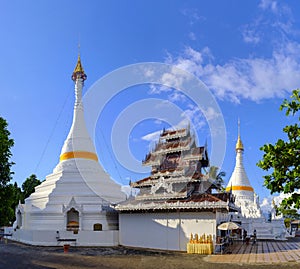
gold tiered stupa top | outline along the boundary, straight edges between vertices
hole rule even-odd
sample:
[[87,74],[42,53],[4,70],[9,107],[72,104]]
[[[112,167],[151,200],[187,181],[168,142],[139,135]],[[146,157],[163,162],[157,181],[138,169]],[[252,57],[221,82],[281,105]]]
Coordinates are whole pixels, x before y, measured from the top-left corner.
[[241,140],[240,131],[240,119],[238,119],[238,139],[236,145],[236,151],[240,150],[244,150],[244,148],[243,144]]
[[87,79],[87,75],[84,72],[84,70],[82,66],[81,61],[80,54],[78,54],[77,64],[76,65],[72,75],[72,80],[75,81],[79,76],[83,81]]
[[236,145],[236,150],[244,150],[243,144],[241,140],[240,135],[238,135],[238,139]]

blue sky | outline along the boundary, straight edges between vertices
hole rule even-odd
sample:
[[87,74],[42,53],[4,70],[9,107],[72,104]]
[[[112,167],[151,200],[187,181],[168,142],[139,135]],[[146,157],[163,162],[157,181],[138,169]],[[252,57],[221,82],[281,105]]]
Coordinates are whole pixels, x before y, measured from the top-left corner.
[[[266,143],[273,143],[279,138],[285,138],[281,128],[293,121],[278,110],[282,100],[290,95],[292,89],[299,87],[300,77],[300,18],[300,4],[296,1],[242,1],[234,0],[220,1],[22,1],[9,1],[3,0],[0,14],[1,33],[0,52],[0,71],[2,75],[0,106],[0,115],[8,121],[12,137],[15,141],[12,160],[16,163],[13,167],[14,179],[19,185],[34,172],[41,179],[52,172],[58,161],[61,148],[71,126],[74,97],[71,75],[77,60],[78,44],[80,39],[82,62],[88,77],[85,83],[85,91],[106,74],[124,66],[144,62],[157,62],[171,64],[192,73],[205,83],[221,109],[226,128],[226,155],[221,169],[227,173],[226,183],[233,171],[235,160],[235,146],[237,135],[237,118],[241,119],[241,136],[245,147],[244,162],[249,179],[261,199],[269,196],[269,191],[262,187],[264,173],[256,165],[263,155],[259,148]],[[175,91],[151,85],[139,85],[122,91],[109,102],[98,120],[95,132],[95,144],[102,164],[115,180],[123,184],[128,184],[129,179],[137,180],[144,176],[133,172],[119,164],[111,142],[112,126],[122,111],[133,103],[150,98],[164,99],[177,105],[186,115],[190,115],[198,135],[199,143],[203,145],[207,141],[210,148],[211,137],[206,120],[193,103],[189,102]],[[130,152],[138,161],[142,160],[152,144],[152,134],[168,126],[168,122],[153,118],[141,120],[133,126],[128,141]],[[213,109],[209,115],[215,115]]]

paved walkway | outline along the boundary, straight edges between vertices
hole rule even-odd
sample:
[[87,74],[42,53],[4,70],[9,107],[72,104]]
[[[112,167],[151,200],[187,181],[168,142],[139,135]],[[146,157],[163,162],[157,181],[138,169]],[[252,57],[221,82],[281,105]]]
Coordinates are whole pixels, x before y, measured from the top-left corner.
[[300,241],[298,238],[294,238],[287,241],[259,241],[254,245],[251,244],[247,245],[240,242],[235,242],[233,246],[230,246],[227,253],[222,255],[211,255],[205,258],[208,262],[219,263],[246,263],[250,263],[254,264],[261,263],[267,264],[272,263],[278,263],[295,262],[300,263]]

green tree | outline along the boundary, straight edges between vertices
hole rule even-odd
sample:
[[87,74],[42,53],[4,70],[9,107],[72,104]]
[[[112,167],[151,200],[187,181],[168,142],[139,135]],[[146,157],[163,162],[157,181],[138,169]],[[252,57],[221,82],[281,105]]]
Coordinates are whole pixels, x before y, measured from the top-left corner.
[[15,209],[19,202],[20,200],[23,204],[23,194],[21,190],[21,189],[16,182],[13,185],[13,197],[12,195],[13,201],[13,209]]
[[1,204],[0,207],[0,226],[7,226],[11,225],[15,218],[14,209],[14,188],[13,184],[9,184],[6,186],[1,188],[0,195]]
[[16,182],[13,184],[8,184],[4,189],[2,193],[3,196],[5,201],[5,210],[6,208],[5,215],[4,213],[2,217],[1,215],[1,221],[3,221],[3,225],[11,225],[15,219],[15,209],[19,202],[19,201],[23,201],[22,200],[23,195],[21,190],[18,186]]
[[14,143],[13,139],[10,138],[10,133],[7,128],[8,126],[7,121],[0,116],[0,202],[1,200],[0,207],[0,226],[9,225],[14,216],[14,209],[12,208],[13,202],[13,185],[9,183],[12,178],[12,174],[11,167],[14,163],[10,161],[11,155],[12,157],[11,148],[13,147]]
[[219,168],[215,166],[211,166],[209,170],[209,178],[213,179],[214,181],[214,186],[220,191],[224,191],[224,186],[223,188],[224,181],[223,177],[227,176],[225,175],[227,174],[223,171],[221,171],[218,173]]
[[13,171],[12,173],[11,168],[11,167],[14,163],[10,161],[11,155],[12,157],[11,148],[12,148],[14,144],[14,140],[10,138],[10,133],[7,128],[8,126],[6,120],[1,117],[0,118],[0,187],[4,187],[9,183],[12,178]]
[[271,194],[276,193],[283,193],[291,195],[283,200],[280,207],[280,210],[293,208],[300,209],[300,182],[299,178],[300,172],[300,129],[298,124],[300,120],[299,114],[300,106],[300,90],[298,89],[294,90],[290,100],[285,99],[280,107],[280,110],[286,110],[286,116],[294,117],[295,121],[295,124],[288,125],[283,128],[283,132],[287,134],[287,141],[280,139],[273,145],[271,144],[266,144],[260,148],[264,153],[262,160],[259,161],[257,165],[264,170],[270,172],[270,174],[264,176],[265,179],[264,184],[271,192]]
[[298,213],[296,209],[282,209],[280,210],[284,218],[297,219],[299,219],[300,218],[300,214]]
[[26,179],[22,185],[23,195],[23,199],[25,199],[31,195],[29,194],[31,194],[35,191],[35,187],[41,184],[41,182],[34,173],[28,178]]

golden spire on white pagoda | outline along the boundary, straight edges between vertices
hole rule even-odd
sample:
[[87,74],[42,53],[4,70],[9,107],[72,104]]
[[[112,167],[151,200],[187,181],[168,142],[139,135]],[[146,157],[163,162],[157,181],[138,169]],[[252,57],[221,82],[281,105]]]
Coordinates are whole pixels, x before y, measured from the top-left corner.
[[77,63],[73,72],[72,76],[72,80],[75,81],[77,80],[75,79],[81,78],[83,81],[86,80],[87,77],[84,71],[83,67],[81,63],[80,52],[78,55]]
[[241,140],[240,131],[240,121],[238,118],[238,139],[236,145],[236,151],[239,150],[244,150],[244,148],[243,144]]
[[85,79],[86,81],[87,76],[84,71],[81,60],[79,51],[77,62],[74,70],[72,74],[72,79],[75,83],[75,99],[73,121],[71,129],[62,149],[60,157],[60,163],[67,160],[78,159],[84,159],[93,160],[98,162],[98,159],[95,148],[91,140],[86,127],[84,116],[84,111],[82,100],[82,91],[84,84]]
[[231,191],[237,196],[249,197],[249,198],[253,199],[254,191],[250,183],[244,168],[243,159],[243,154],[244,148],[243,144],[241,140],[240,131],[240,120],[238,120],[238,137],[236,145],[236,162],[234,170],[228,184],[226,188],[226,191]]

